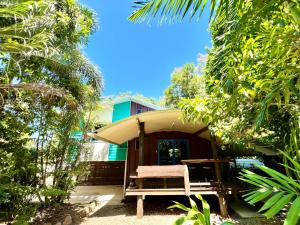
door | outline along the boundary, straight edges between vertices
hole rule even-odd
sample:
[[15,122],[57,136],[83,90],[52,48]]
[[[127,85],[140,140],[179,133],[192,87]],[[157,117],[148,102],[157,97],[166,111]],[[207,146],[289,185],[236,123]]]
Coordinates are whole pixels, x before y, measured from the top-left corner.
[[158,148],[158,164],[161,165],[170,165],[181,164],[181,160],[190,158],[189,157],[189,147],[188,140],[186,139],[159,139],[157,144]]

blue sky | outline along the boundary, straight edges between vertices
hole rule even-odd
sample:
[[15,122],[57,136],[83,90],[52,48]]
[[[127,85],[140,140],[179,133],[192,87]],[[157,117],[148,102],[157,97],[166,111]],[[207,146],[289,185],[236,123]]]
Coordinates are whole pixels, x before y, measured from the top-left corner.
[[204,13],[200,20],[195,19],[191,22],[187,19],[182,22],[178,22],[171,24],[159,24],[155,21],[150,24],[135,24],[127,20],[127,18],[133,10],[131,0],[80,0],[83,4],[96,11],[99,22],[99,30],[90,38],[88,46],[84,50],[85,54],[96,64],[98,65],[103,74],[105,82],[105,87],[103,95],[113,95],[122,92],[130,91],[133,93],[140,93],[148,97],[158,97],[163,95],[163,91],[167,88],[170,83],[170,75],[175,67],[179,67],[188,62],[197,62],[197,55],[200,53],[205,54],[205,48],[211,46],[211,42],[208,30],[208,12]]

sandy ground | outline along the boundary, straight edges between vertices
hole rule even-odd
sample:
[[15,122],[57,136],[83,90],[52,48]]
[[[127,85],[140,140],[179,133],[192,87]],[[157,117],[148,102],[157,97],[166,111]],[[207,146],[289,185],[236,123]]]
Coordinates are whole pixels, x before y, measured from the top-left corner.
[[123,186],[117,185],[105,185],[101,186],[77,186],[75,190],[71,195],[71,197],[69,201],[69,203],[74,204],[84,204],[89,203],[93,201],[96,201],[101,203],[101,205],[120,205],[123,198]]
[[[137,219],[135,213],[135,208],[135,204],[130,203],[126,205],[112,206],[114,205],[104,207],[83,221],[80,225],[173,225],[175,220],[179,217],[182,212],[180,211],[173,211],[173,212],[162,207],[166,203],[162,203],[158,205],[148,205],[150,204],[145,205],[145,216],[141,219]],[[237,225],[268,225],[272,224],[277,225],[282,225],[282,222],[271,221],[267,221],[260,218],[253,218],[243,219],[232,217],[228,219],[223,219],[218,215],[212,212],[211,217],[211,225],[218,225],[222,223],[222,221],[227,220],[234,222]],[[149,201],[153,204],[152,200],[147,200]]]
[[[120,202],[123,199],[122,186],[79,186],[72,195],[70,202],[73,203],[87,203],[96,200],[100,202],[100,208],[82,222],[79,224],[84,225],[172,225],[174,222],[183,212],[179,210],[172,210],[166,209],[173,204],[173,200],[183,203],[188,205],[188,199],[183,196],[147,196],[144,202],[144,216],[141,220],[136,218],[136,198],[129,199],[126,204]],[[267,225],[271,224],[278,225],[282,224],[282,222],[266,220],[259,218],[239,219],[232,211],[230,218],[225,220],[233,221],[237,225]],[[220,224],[223,219],[217,214],[218,208],[218,200],[213,196],[207,198],[207,200],[211,206],[211,216],[212,224]]]
[[[125,203],[121,202],[123,198],[123,193],[122,186],[78,186],[72,194],[69,203],[77,205],[85,205],[91,202],[96,201],[100,203],[97,207],[96,211],[87,218],[78,221],[73,224],[80,225],[172,225],[177,218],[184,214],[181,210],[175,209],[171,210],[166,208],[174,204],[172,201],[177,201],[188,206],[188,198],[181,196],[147,196],[144,202],[144,217],[141,219],[137,219],[136,214],[136,198],[134,197],[130,199]],[[221,224],[221,221],[228,220],[232,221],[237,225],[281,225],[284,223],[277,219],[273,221],[260,218],[255,218],[241,219],[230,210],[230,217],[225,219],[221,218],[218,214],[218,199],[214,196],[205,196],[206,199],[211,207],[211,225],[217,225]],[[64,215],[66,211],[62,210],[61,214]],[[58,213],[55,218],[58,218]],[[0,223],[0,225],[5,223]]]

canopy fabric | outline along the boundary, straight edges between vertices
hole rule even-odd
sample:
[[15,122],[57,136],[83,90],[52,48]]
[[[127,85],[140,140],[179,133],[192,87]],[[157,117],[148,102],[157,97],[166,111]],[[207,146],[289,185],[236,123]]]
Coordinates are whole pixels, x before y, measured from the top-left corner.
[[158,110],[134,115],[130,117],[116,122],[106,126],[98,130],[96,134],[94,134],[94,138],[115,144],[121,144],[129,140],[131,140],[139,136],[138,132],[139,129],[138,122],[144,122],[145,129],[145,133],[147,134],[155,132],[168,131],[177,131],[186,133],[195,134],[210,141],[210,134],[208,129],[204,129],[208,126],[203,123],[199,123],[183,122],[182,116],[182,112],[179,110]]

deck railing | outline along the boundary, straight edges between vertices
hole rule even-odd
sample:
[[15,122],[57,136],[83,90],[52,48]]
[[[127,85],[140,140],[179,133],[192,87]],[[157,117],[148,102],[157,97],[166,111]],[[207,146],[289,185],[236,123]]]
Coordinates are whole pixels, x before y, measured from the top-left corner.
[[90,173],[86,179],[84,183],[84,184],[89,185],[122,185],[124,177],[125,161],[90,161]]

